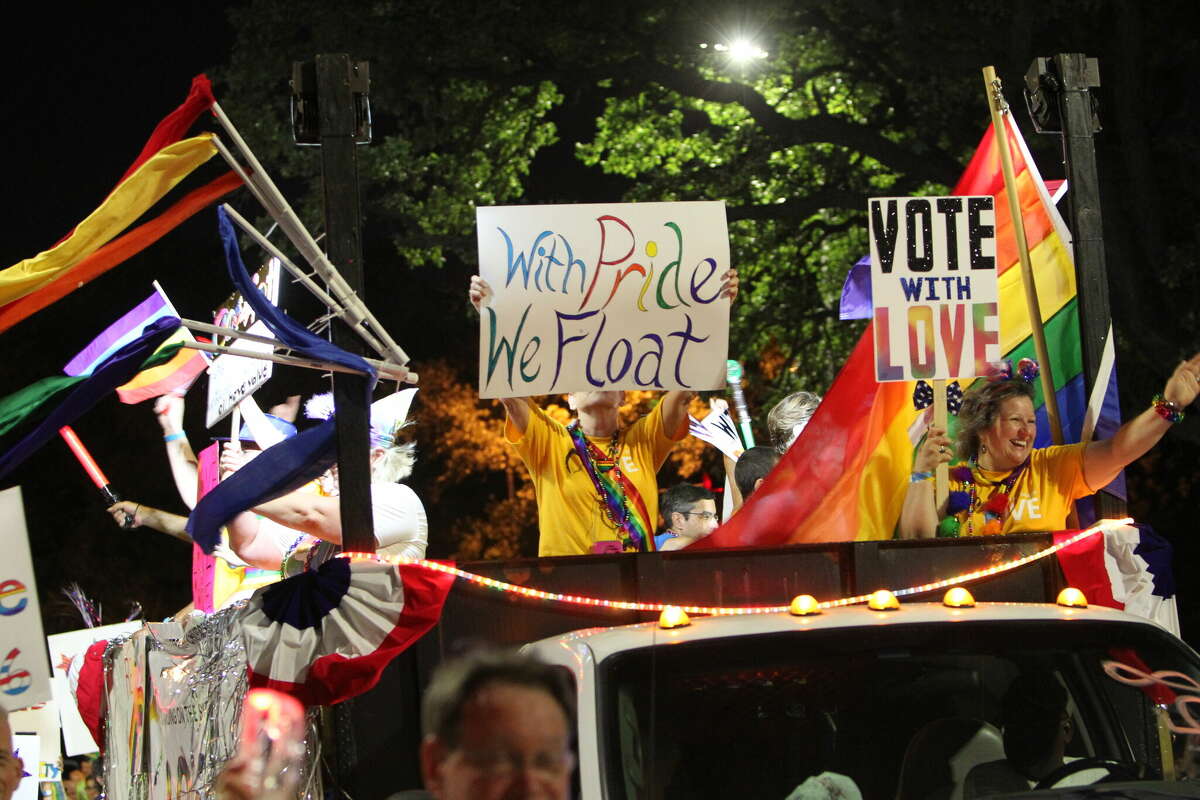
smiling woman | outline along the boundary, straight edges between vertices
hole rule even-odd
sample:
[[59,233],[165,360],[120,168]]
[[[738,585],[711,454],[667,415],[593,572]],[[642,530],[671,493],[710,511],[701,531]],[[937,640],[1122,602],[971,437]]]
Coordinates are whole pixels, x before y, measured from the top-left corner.
[[[1026,358],[1013,376],[1011,369],[975,384],[964,397],[959,416],[957,448],[941,428],[931,425],[925,441],[918,449],[898,529],[900,538],[922,538],[935,536],[988,535],[1063,530],[1073,501],[1091,494],[1111,482],[1124,467],[1150,450],[1196,398],[1200,385],[1200,354],[1179,365],[1150,407],[1124,425],[1111,439],[1043,448],[1032,447],[1037,433],[1032,382],[1037,376],[1037,366]],[[950,470],[950,494],[942,508],[935,507],[933,474],[939,464],[950,462],[955,448],[960,462]]]

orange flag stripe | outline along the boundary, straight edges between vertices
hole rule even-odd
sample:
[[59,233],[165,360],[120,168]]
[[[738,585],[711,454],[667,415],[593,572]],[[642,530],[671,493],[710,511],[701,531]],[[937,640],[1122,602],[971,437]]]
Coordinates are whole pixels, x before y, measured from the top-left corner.
[[7,330],[150,246],[190,217],[241,185],[241,180],[235,173],[230,172],[187,194],[160,215],[103,246],[40,288],[0,308],[0,333]]

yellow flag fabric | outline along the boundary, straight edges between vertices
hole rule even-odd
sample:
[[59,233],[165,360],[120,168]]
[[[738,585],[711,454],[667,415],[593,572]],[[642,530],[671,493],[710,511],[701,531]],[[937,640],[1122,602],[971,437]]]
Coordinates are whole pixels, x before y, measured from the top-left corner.
[[177,142],[164,148],[143,163],[113,190],[99,207],[77,225],[70,235],[53,247],[0,271],[0,305],[11,303],[48,283],[121,233],[164,196],[180,181],[217,152],[210,133]]

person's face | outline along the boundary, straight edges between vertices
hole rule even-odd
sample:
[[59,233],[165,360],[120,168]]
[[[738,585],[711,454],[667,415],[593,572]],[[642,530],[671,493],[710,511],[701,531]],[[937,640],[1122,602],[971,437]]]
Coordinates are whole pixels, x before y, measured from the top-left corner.
[[1031,400],[1025,397],[1009,397],[1002,402],[998,414],[989,427],[980,435],[980,441],[986,450],[986,458],[981,454],[982,464],[995,469],[1010,469],[1024,462],[1030,454],[1036,434],[1036,418]]
[[614,410],[619,408],[624,398],[624,391],[593,391],[591,392],[583,392],[571,393],[567,395],[568,405],[572,410],[583,411],[593,413],[605,410]]
[[93,777],[89,776],[86,780],[86,792],[89,800],[95,800],[99,795],[99,788],[97,780]]
[[68,795],[73,795],[76,790],[76,786],[79,781],[83,779],[83,774],[77,767],[68,772],[64,772],[62,778],[64,789]]
[[451,749],[435,737],[428,738],[422,745],[421,758],[426,787],[438,800],[565,800],[574,761],[569,748],[568,719],[551,694],[542,689],[495,682],[479,689],[464,707],[459,745]]
[[705,499],[692,504],[686,512],[675,512],[682,518],[677,521],[674,530],[678,535],[694,538],[701,538],[711,533],[718,525],[715,502],[714,500]]
[[23,765],[21,759],[15,757],[13,753],[13,741],[10,726],[7,718],[0,718],[0,800],[10,800],[23,776]]
[[80,762],[80,770],[85,778],[92,776],[93,772],[93,762],[89,760]]

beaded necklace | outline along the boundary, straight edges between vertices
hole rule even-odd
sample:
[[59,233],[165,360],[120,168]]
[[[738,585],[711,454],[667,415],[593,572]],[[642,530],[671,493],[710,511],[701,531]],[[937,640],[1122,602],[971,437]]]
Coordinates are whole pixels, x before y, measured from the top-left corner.
[[645,523],[630,509],[628,494],[636,491],[621,472],[619,465],[620,444],[619,431],[615,431],[610,440],[607,452],[603,452],[585,437],[576,419],[567,429],[571,437],[574,448],[593,484],[602,515],[615,530],[624,550],[643,551],[647,548],[647,536]]
[[[974,470],[979,468],[977,459],[972,457],[970,466],[964,465],[953,468],[950,472],[951,479],[968,486],[966,491],[956,490],[949,493],[947,504],[947,515],[939,524],[937,532],[940,537],[956,537],[960,535],[962,523],[966,524],[968,536],[974,535],[973,515],[979,507],[977,483]],[[1010,498],[1014,485],[1029,464],[1027,459],[998,483],[1000,488],[982,507],[985,523],[980,535],[1000,535],[1005,518],[1010,510]]]

